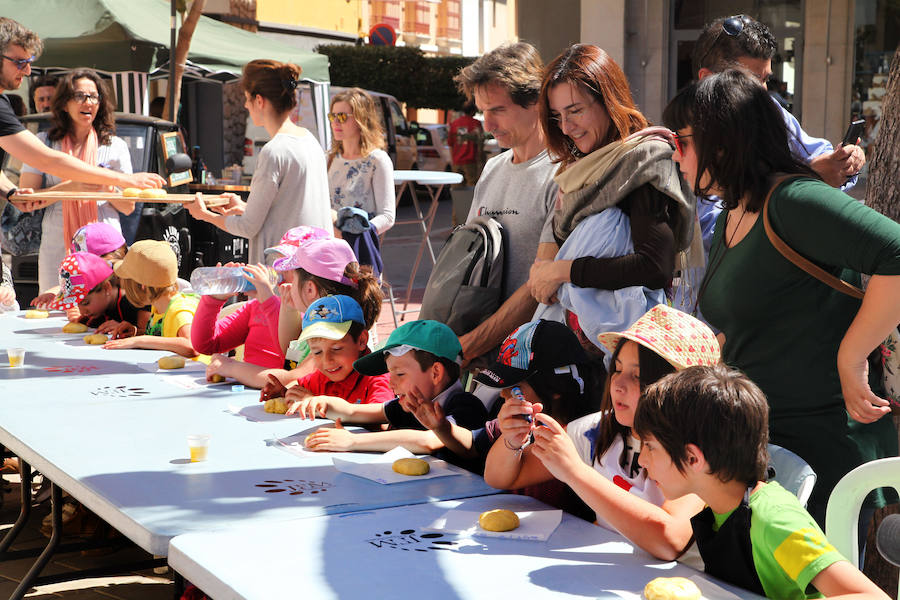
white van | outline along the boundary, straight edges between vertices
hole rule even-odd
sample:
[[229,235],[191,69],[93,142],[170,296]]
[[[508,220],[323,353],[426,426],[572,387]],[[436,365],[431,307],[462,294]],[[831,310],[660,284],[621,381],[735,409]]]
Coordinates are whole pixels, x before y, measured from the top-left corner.
[[[416,162],[417,156],[415,137],[404,116],[400,104],[395,97],[388,94],[366,90],[374,99],[386,136],[386,150],[393,162],[395,170],[407,170],[417,168]],[[324,132],[318,130],[315,108],[309,90],[298,88],[298,105],[291,115],[291,121],[308,129],[317,137],[327,152],[331,137],[330,129],[326,126]],[[257,156],[261,148],[270,139],[264,127],[256,127],[248,116],[246,128],[244,147],[243,170],[244,174],[250,175],[254,172]],[[329,98],[350,88],[343,87],[329,87]],[[328,112],[327,105],[323,111]],[[327,124],[327,120],[323,119],[321,121]]]

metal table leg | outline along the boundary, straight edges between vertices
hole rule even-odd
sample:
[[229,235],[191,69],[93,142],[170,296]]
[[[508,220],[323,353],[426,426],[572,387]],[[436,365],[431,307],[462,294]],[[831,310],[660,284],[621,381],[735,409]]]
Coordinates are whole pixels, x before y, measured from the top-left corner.
[[[57,548],[61,537],[62,523],[62,499],[61,490],[55,483],[51,485],[51,511],[53,528],[51,537],[46,547],[10,597],[10,600],[21,600],[27,593],[43,569],[51,559]],[[30,506],[30,497],[28,503]]]
[[436,258],[430,240],[430,232],[436,215],[440,194],[443,189],[444,185],[439,185],[435,186],[429,185],[425,186],[428,191],[431,198],[431,203],[427,214],[423,215],[420,208],[415,190],[415,186],[412,184],[411,189],[413,201],[418,215],[421,220],[423,231],[423,239],[419,246],[415,262],[411,271],[407,287],[403,310],[401,313],[401,320],[405,319],[413,288],[414,280],[424,252],[426,244],[432,260],[432,265],[436,264]]
[[30,515],[32,506],[31,488],[32,486],[32,471],[30,465],[26,463],[20,458],[19,462],[21,478],[21,505],[19,515],[13,526],[0,541],[0,560],[3,560],[3,555],[10,547],[25,525]]

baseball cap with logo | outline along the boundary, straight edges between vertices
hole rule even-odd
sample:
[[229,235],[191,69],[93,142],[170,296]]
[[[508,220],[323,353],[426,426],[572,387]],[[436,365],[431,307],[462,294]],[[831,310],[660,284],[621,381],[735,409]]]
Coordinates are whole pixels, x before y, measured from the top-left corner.
[[60,265],[59,274],[60,291],[56,298],[49,304],[49,308],[63,310],[75,307],[86,298],[87,294],[96,286],[113,274],[113,269],[105,260],[94,254],[87,252],[76,252],[65,257]]
[[354,299],[345,295],[324,296],[314,301],[307,309],[302,322],[303,329],[297,341],[304,341],[311,338],[324,338],[334,340],[338,340],[346,336],[354,322],[365,326],[365,319],[359,303]]
[[501,345],[497,361],[487,369],[481,371],[474,379],[478,382],[492,388],[506,388],[517,384],[538,372],[552,373],[558,369],[568,366],[586,363],[590,360],[573,331],[561,323],[541,319],[523,324],[510,334]]
[[125,245],[126,242],[120,231],[110,224],[101,222],[95,222],[85,225],[77,230],[72,239],[70,247],[72,252],[89,252],[98,256],[112,252]]
[[403,325],[392,332],[383,347],[361,358],[354,362],[354,369],[365,375],[379,375],[388,371],[385,359],[386,354],[401,355],[412,349],[422,350],[459,364],[461,360],[462,349],[457,336],[447,325],[433,320],[417,320]]
[[697,365],[716,365],[720,360],[720,349],[719,344],[713,332],[706,324],[692,316],[664,304],[659,304],[650,309],[625,331],[598,334],[598,341],[612,353],[621,339],[626,338],[648,348],[666,360],[678,370]]

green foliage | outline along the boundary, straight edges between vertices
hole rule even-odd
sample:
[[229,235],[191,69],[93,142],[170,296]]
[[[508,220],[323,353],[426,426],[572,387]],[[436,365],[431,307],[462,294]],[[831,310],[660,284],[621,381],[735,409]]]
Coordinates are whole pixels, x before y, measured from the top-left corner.
[[412,107],[460,110],[465,102],[465,97],[459,94],[453,79],[460,69],[473,62],[475,58],[448,56],[428,57],[417,47],[358,46],[344,45],[320,45],[314,50],[329,57],[329,69],[332,85],[346,87],[355,86],[392,95]]

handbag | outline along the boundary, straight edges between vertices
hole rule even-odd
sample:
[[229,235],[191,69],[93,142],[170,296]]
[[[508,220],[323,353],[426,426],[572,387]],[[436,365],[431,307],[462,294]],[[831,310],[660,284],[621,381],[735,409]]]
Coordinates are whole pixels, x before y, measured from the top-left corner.
[[[863,290],[829,273],[793,249],[777,235],[771,225],[768,214],[769,202],[774,191],[782,184],[799,177],[786,175],[776,178],[764,202],[762,213],[765,232],[772,245],[788,260],[811,276],[842,293],[861,300],[864,296]],[[886,398],[890,403],[893,414],[900,414],[900,351],[900,333],[895,326],[894,329],[875,352],[880,361],[882,372],[882,380]],[[870,355],[870,365],[873,360]]]
[[38,253],[41,242],[42,222],[45,209],[41,209],[31,212],[24,212],[19,210],[11,203],[7,203],[0,215],[0,246],[11,254],[17,256],[21,256]]

